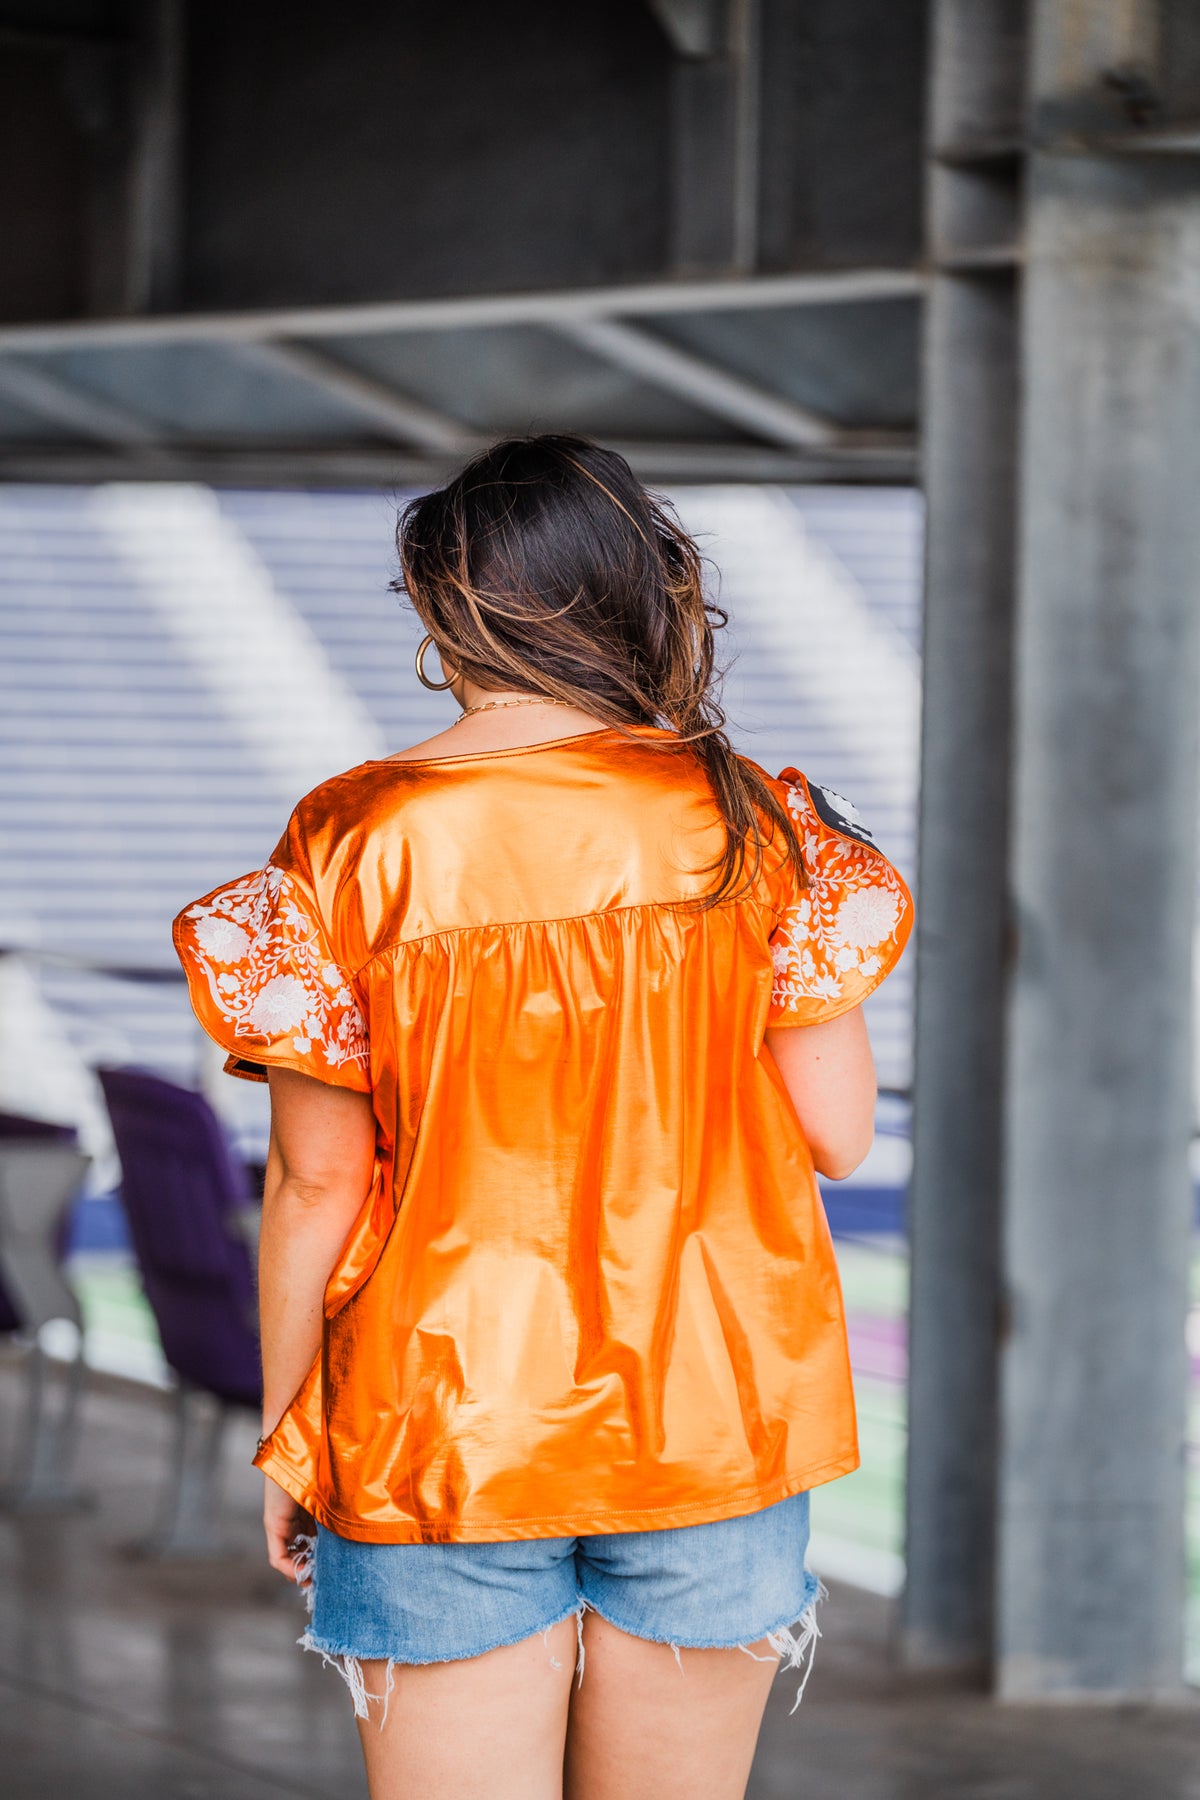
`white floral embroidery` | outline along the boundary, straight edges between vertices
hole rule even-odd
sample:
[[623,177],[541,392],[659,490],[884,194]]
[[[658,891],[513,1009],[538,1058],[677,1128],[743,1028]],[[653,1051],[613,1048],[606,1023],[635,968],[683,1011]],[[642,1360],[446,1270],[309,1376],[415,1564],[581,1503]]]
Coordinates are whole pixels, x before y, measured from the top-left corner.
[[[801,842],[811,885],[795,904],[784,910],[772,938],[773,1005],[784,1010],[797,1008],[805,1001],[842,999],[858,982],[872,979],[890,959],[877,953],[893,939],[904,918],[907,905],[900,877],[875,847],[835,832],[821,821],[802,785],[788,785],[785,798]],[[857,814],[839,797],[839,814],[862,830]]]
[[196,939],[201,948],[213,961],[226,964],[234,963],[241,960],[250,949],[250,940],[243,928],[225,917],[214,916],[198,919],[195,930]]
[[280,974],[271,978],[255,997],[247,1015],[249,1022],[264,1035],[271,1035],[296,1029],[302,1024],[309,1010],[309,995],[304,983],[296,976]]
[[898,893],[876,888],[854,890],[841,902],[837,910],[835,929],[843,945],[859,949],[871,948],[891,935],[898,921],[901,906]]
[[[262,871],[233,883],[185,912],[192,925],[195,962],[203,973],[216,1007],[237,1036],[274,1039],[291,1035],[290,1047],[301,1056],[320,1053],[330,1068],[353,1062],[366,1069],[369,1055],[365,1022],[342,969],[331,960],[318,923],[300,902],[294,882],[284,871],[269,863]],[[214,965],[228,965],[220,973]]]

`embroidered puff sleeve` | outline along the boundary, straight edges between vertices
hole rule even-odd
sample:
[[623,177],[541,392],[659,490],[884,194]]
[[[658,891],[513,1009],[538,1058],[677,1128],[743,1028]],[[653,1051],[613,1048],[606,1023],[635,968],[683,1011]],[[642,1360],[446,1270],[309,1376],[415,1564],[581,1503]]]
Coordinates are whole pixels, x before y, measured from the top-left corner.
[[330,927],[322,916],[294,819],[272,859],[262,869],[221,887],[184,909],[174,923],[174,941],[187,977],[192,1006],[203,1028],[227,1053],[226,1072],[254,1080],[266,1080],[266,1065],[292,1068],[335,1085],[370,1092],[368,1031],[354,983],[340,963]]
[[900,958],[911,930],[914,904],[905,882],[876,846],[851,803],[810,781],[790,767],[778,779],[802,846],[809,885],[802,888],[789,873],[770,943],[774,974],[769,1026],[789,1026],[822,1023],[852,1009],[880,984]]

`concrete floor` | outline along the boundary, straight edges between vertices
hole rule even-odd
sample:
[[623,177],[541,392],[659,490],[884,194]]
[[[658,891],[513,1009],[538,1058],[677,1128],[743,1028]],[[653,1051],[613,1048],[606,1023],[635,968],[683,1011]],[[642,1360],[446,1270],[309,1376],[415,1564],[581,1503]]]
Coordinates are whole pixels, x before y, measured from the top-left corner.
[[[155,1564],[137,1550],[151,1529],[170,1438],[168,1403],[162,1396],[110,1382],[96,1385],[88,1398],[78,1474],[97,1497],[92,1510],[55,1518],[0,1517],[0,1792],[8,1800],[275,1800],[282,1796],[351,1799],[366,1794],[347,1697],[339,1679],[293,1647],[303,1623],[298,1600],[267,1568],[259,1553],[252,1423],[240,1423],[229,1453],[227,1557],[211,1562]],[[769,1709],[749,1792],[752,1800],[1096,1800],[1200,1800],[1200,1707],[1175,1710],[1018,1709],[900,1678],[888,1662],[889,1607],[871,1596],[839,1586],[823,1610],[824,1636],[802,1709],[788,1718],[794,1687],[781,1678]],[[7,1445],[15,1423],[17,1388],[11,1361],[0,1367],[0,1413]]]

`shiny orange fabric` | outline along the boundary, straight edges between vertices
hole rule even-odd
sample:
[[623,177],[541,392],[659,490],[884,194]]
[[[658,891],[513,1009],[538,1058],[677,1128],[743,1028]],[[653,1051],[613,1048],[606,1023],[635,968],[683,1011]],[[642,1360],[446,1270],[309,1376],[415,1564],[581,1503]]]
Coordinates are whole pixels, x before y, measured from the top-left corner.
[[912,904],[895,870],[791,770],[777,784],[800,828],[811,885],[801,888],[773,845],[751,895],[695,911],[723,832],[697,760],[667,732],[644,729],[630,737],[608,730],[530,748],[428,762],[372,761],[326,783],[300,803],[266,870],[221,889],[179,915],[175,936],[199,1019],[244,1075],[283,1065],[371,1094],[379,1135],[374,1183],[328,1282],[323,1352],[256,1461],[325,1525],[348,1538],[387,1542],[488,1540],[672,1527],[749,1512],[856,1467],[856,1431],[839,1281],[808,1147],[763,1035],[769,1023],[811,1024],[857,1005],[902,952]]

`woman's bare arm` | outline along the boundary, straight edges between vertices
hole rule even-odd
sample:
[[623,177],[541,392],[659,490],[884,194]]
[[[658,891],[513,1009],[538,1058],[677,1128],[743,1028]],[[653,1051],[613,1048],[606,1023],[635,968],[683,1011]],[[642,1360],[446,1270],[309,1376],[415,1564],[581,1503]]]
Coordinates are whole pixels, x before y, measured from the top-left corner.
[[769,1028],[765,1040],[784,1080],[808,1142],[817,1171],[832,1179],[842,1179],[861,1163],[873,1141],[877,1087],[873,1058],[860,1006],[830,1022],[808,1026]]
[[[264,1380],[263,1432],[272,1430],[298,1389],[321,1345],[324,1289],[339,1252],[371,1185],[375,1150],[375,1123],[369,1096],[327,1084],[291,1069],[269,1070],[272,1118],[259,1249],[259,1307]],[[300,1516],[294,1502],[268,1478],[264,1510],[270,1562],[284,1574],[295,1575],[288,1546]]]

